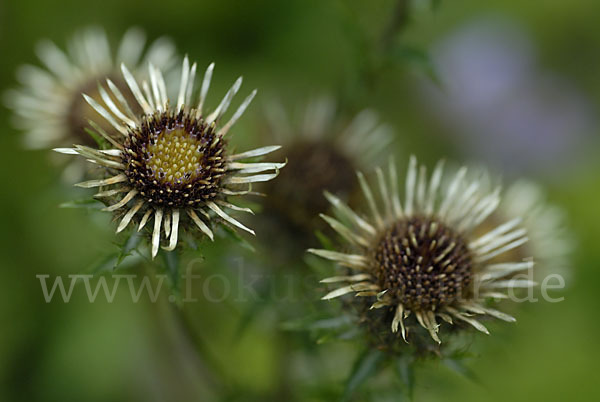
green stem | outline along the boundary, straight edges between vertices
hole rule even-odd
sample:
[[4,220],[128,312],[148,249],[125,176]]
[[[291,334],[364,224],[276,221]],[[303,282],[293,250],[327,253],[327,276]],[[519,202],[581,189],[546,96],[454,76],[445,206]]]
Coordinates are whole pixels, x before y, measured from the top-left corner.
[[205,378],[209,379],[212,384],[222,388],[229,388],[230,384],[225,380],[228,376],[223,369],[222,365],[218,359],[214,354],[211,348],[195,328],[192,321],[182,308],[172,304],[171,307],[172,315],[175,319],[180,331],[192,346],[196,354],[195,359],[200,372],[202,372]]
[[398,0],[391,18],[381,37],[381,43],[383,52],[387,52],[393,44],[393,39],[408,27],[410,12],[410,0]]
[[[210,347],[195,328],[191,318],[185,312],[182,304],[172,301],[171,299],[177,300],[179,293],[176,289],[180,268],[179,266],[180,262],[179,255],[175,252],[165,253],[161,251],[161,259],[164,263],[163,270],[168,273],[173,284],[172,290],[167,303],[155,302],[157,310],[163,310],[157,312],[166,322],[164,327],[169,328],[175,327],[177,335],[184,338],[189,347],[193,350],[194,354],[192,359],[197,371],[209,385],[219,391],[230,390],[231,386],[230,382],[226,380],[228,376],[222,368],[222,366]],[[155,266],[154,269],[161,269],[161,266]],[[166,311],[159,307],[166,306]],[[143,269],[148,269],[144,264]]]
[[357,82],[351,84],[349,88],[359,93],[358,98],[369,96],[377,86],[380,79],[380,75],[388,60],[395,41],[399,36],[409,26],[411,11],[411,0],[397,0],[389,20],[385,26],[378,39],[374,40],[367,39],[366,35],[359,36],[363,40],[354,40],[357,46],[356,50],[358,67]]

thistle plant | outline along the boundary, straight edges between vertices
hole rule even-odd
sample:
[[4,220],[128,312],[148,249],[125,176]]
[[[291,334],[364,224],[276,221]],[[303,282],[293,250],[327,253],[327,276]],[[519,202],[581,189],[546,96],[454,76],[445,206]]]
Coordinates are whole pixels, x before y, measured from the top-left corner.
[[370,309],[384,309],[389,312],[388,324],[392,333],[400,333],[403,341],[410,342],[416,325],[424,328],[435,342],[440,343],[440,320],[448,325],[467,324],[484,333],[490,334],[478,317],[491,316],[511,323],[514,318],[487,305],[486,300],[490,298],[506,298],[502,290],[534,286],[533,282],[525,280],[506,280],[511,274],[532,268],[534,262],[530,258],[494,264],[491,259],[524,245],[528,239],[520,217],[514,217],[481,235],[474,236],[474,231],[498,206],[501,200],[499,188],[489,191],[482,191],[480,181],[466,179],[467,168],[460,169],[451,180],[443,180],[443,162],[438,163],[428,181],[425,165],[418,168],[416,158],[411,157],[405,184],[405,202],[400,202],[396,168],[391,161],[387,177],[379,167],[376,171],[381,203],[377,205],[374,195],[361,172],[357,174],[371,214],[369,219],[363,218],[331,194],[326,194],[343,221],[327,215],[321,215],[352,248],[344,252],[321,249],[309,249],[311,253],[336,262],[349,273],[324,279],[323,283],[344,284],[322,297],[326,300],[351,294],[371,300]]
[[[467,356],[466,341],[489,333],[490,321],[516,322],[513,304],[498,305],[514,292],[532,290],[542,273],[566,273],[572,245],[560,209],[546,203],[540,186],[520,180],[504,190],[484,171],[468,168],[448,169],[442,160],[430,171],[410,156],[406,176],[401,179],[395,163],[394,143],[408,143],[370,110],[356,112],[358,104],[379,104],[382,85],[396,85],[393,75],[416,60],[430,77],[434,74],[425,51],[413,48],[401,36],[422,6],[407,0],[399,0],[387,14],[388,24],[355,24],[362,13],[347,13],[349,38],[356,45],[354,62],[347,63],[348,76],[340,78],[339,98],[320,97],[307,102],[299,116],[289,112],[281,102],[266,103],[264,120],[270,140],[256,148],[236,150],[230,135],[255,98],[256,89],[235,100],[243,84],[240,76],[213,107],[209,98],[215,63],[199,72],[198,64],[177,55],[172,41],[161,38],[147,46],[141,30],[129,29],[114,52],[103,30],[93,28],[78,33],[65,51],[47,41],[37,48],[44,67],[23,66],[17,74],[22,88],[6,92],[6,100],[29,148],[51,148],[77,162],[75,186],[88,193],[121,239],[128,235],[118,259],[134,250],[143,258],[134,259],[139,272],[167,272],[169,295],[152,301],[170,317],[162,327],[179,331],[190,341],[181,354],[192,355],[209,387],[214,387],[214,400],[337,400],[341,375],[349,374],[342,400],[349,400],[369,376],[393,365],[410,400],[414,383],[413,365],[430,359],[445,362]],[[225,297],[204,316],[205,300],[181,297],[182,260],[207,255],[214,257],[193,279],[209,275],[223,279]],[[222,340],[205,342],[205,336],[221,336],[225,329],[234,329],[233,344],[256,326],[261,337],[276,329],[302,331],[275,333],[268,352],[245,361],[217,350],[229,346]],[[206,241],[197,248],[197,240],[214,240],[224,232],[258,232],[269,227],[259,252],[244,257],[239,279],[227,263],[240,255],[229,243],[217,244]],[[251,367],[264,357],[274,385],[253,387],[233,380],[235,369]],[[396,389],[382,375],[373,394],[366,386],[355,400],[398,400]],[[247,222],[238,212],[254,213],[249,198],[261,194],[261,213]],[[327,340],[355,341],[346,348],[328,348]],[[520,275],[535,268],[535,275],[524,279]],[[302,383],[302,375],[311,379],[309,387]],[[372,178],[361,173],[375,168]],[[199,317],[216,320],[193,323]],[[232,289],[235,278],[240,289]],[[207,278],[202,290],[211,286]]]
[[[89,145],[95,144],[94,140],[86,131],[89,119],[96,119],[96,113],[80,94],[85,93],[96,101],[102,100],[98,91],[98,83],[110,79],[130,102],[134,98],[118,70],[122,62],[131,69],[133,75],[139,79],[147,79],[147,64],[151,63],[164,72],[171,70],[177,59],[174,44],[167,38],[160,38],[150,44],[145,52],[145,33],[137,28],[131,28],[124,35],[116,50],[112,50],[106,33],[99,27],[89,27],[75,34],[70,40],[66,51],[61,50],[57,45],[48,40],[41,41],[37,47],[37,53],[44,66],[23,65],[18,69],[17,76],[23,87],[5,93],[5,102],[14,112],[14,124],[24,130],[24,142],[27,147],[38,149],[82,143]],[[100,120],[98,123],[111,135],[117,135],[116,131],[109,125]],[[134,112],[142,111],[133,102]]]
[[291,242],[295,241],[302,245],[313,242],[315,230],[323,229],[317,214],[327,209],[328,203],[322,194],[326,190],[345,200],[350,200],[358,194],[359,188],[354,172],[358,169],[366,169],[374,165],[375,161],[385,155],[385,149],[392,141],[392,131],[389,125],[381,123],[377,115],[373,110],[367,109],[361,111],[348,121],[344,121],[333,98],[326,95],[313,99],[306,104],[304,113],[299,116],[289,116],[282,103],[274,101],[267,104],[265,111],[270,137],[279,143],[284,145],[288,166],[279,177],[264,186],[267,196],[264,201],[266,215],[274,217],[280,224],[278,230],[290,233]]
[[247,208],[236,206],[228,201],[228,197],[245,195],[250,191],[239,187],[273,179],[286,163],[243,162],[248,159],[266,155],[280,147],[270,146],[239,153],[231,152],[225,137],[235,123],[242,115],[256,94],[256,89],[245,99],[225,124],[221,125],[221,120],[241,86],[242,78],[238,78],[213,112],[205,114],[205,103],[215,64],[209,65],[204,75],[198,101],[192,104],[197,64],[190,65],[187,56],[183,62],[178,95],[174,102],[170,102],[162,72],[156,66],[149,65],[149,81],[143,81],[141,87],[126,66],[121,66],[123,77],[135,99],[134,107],[138,107],[144,112],[136,115],[131,104],[111,79],[106,79],[106,87],[98,87],[104,105],[85,94],[84,98],[118,135],[113,137],[92,120],[90,124],[106,142],[110,149],[96,149],[81,144],[71,148],[56,148],[57,152],[80,155],[103,169],[105,178],[90,180],[76,185],[85,188],[102,188],[95,196],[108,204],[104,211],[112,212],[119,220],[117,232],[122,231],[135,219],[138,231],[142,230],[152,217],[153,223],[151,234],[151,254],[153,258],[158,254],[161,238],[165,238],[164,250],[171,251],[177,247],[180,226],[189,229],[194,228],[212,240],[214,236],[211,227],[217,220],[254,234],[252,230],[231,216],[226,210],[252,212]]

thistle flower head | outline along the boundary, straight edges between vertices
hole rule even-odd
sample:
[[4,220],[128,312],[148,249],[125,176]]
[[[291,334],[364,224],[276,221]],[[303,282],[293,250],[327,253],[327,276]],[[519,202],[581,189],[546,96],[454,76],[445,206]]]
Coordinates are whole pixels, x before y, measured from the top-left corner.
[[[88,28],[75,34],[65,52],[52,42],[47,40],[40,42],[36,51],[44,68],[28,65],[22,66],[18,71],[18,78],[22,85],[20,89],[6,92],[5,97],[6,104],[15,112],[14,124],[25,131],[25,145],[30,148],[47,148],[53,146],[63,146],[77,143],[94,144],[93,139],[85,131],[89,119],[96,119],[96,113],[82,98],[81,93],[86,93],[98,102],[102,99],[97,84],[109,78],[128,100],[136,113],[141,111],[134,102],[134,99],[119,71],[119,64],[124,63],[130,67],[134,76],[139,78],[146,77],[143,68],[150,62],[164,71],[170,69],[174,61],[175,47],[168,39],[161,38],[152,43],[144,53],[145,35],[141,30],[134,28],[127,31],[116,51],[111,50],[106,33],[98,28]],[[100,120],[97,124],[112,135],[112,127]]]
[[319,213],[327,209],[329,203],[322,195],[325,189],[343,199],[351,198],[359,187],[354,171],[370,166],[373,160],[378,158],[391,140],[391,134],[388,126],[380,123],[374,112],[370,110],[365,110],[356,115],[349,124],[344,125],[336,115],[336,104],[331,98],[323,96],[309,102],[299,124],[294,124],[293,119],[286,114],[281,104],[276,102],[271,102],[266,109],[266,115],[271,131],[278,142],[285,144],[287,151],[288,166],[277,179],[270,183],[267,191],[269,196],[266,200],[270,210],[274,211],[290,226],[296,229],[303,229],[312,236],[315,229],[319,226],[315,220]]
[[353,251],[347,252],[313,249],[308,250],[351,270],[350,274],[324,279],[323,283],[340,283],[345,284],[327,294],[323,299],[332,299],[349,293],[368,298],[371,309],[387,309],[390,313],[389,325],[393,333],[400,331],[405,342],[410,340],[409,330],[415,322],[426,329],[434,340],[440,343],[438,318],[452,325],[459,322],[466,323],[485,333],[489,333],[476,316],[491,316],[507,321],[514,321],[513,317],[488,307],[483,301],[487,298],[501,298],[506,296],[498,290],[534,286],[530,281],[505,280],[510,274],[533,267],[531,259],[493,264],[491,260],[524,244],[528,239],[524,229],[519,228],[520,218],[514,218],[495,227],[486,233],[476,236],[474,231],[497,207],[500,201],[500,190],[483,191],[481,181],[467,179],[467,168],[462,168],[448,181],[443,176],[443,162],[438,163],[429,180],[424,166],[418,168],[416,158],[411,157],[406,180],[405,202],[400,202],[396,169],[391,160],[387,179],[381,168],[376,170],[381,203],[377,204],[375,196],[362,174],[357,175],[372,216],[368,219],[361,217],[334,195],[326,194],[338,214],[338,219],[325,215],[321,215],[341,237],[346,240]]
[[238,186],[273,179],[285,163],[245,163],[240,160],[266,155],[280,147],[270,146],[236,154],[230,153],[225,136],[241,116],[256,94],[256,89],[245,99],[227,122],[221,126],[221,119],[228,109],[242,82],[241,77],[237,80],[214,111],[205,115],[205,100],[210,85],[214,64],[208,67],[203,79],[198,101],[192,105],[196,64],[190,66],[187,56],[183,62],[181,78],[177,99],[172,103],[167,96],[167,88],[161,71],[150,63],[149,70],[150,81],[143,81],[141,87],[126,66],[122,65],[123,78],[142,113],[136,114],[122,92],[110,79],[106,79],[107,89],[100,87],[101,103],[86,95],[85,99],[106,122],[119,134],[115,137],[111,136],[96,123],[91,122],[92,128],[111,145],[113,149],[100,150],[81,145],[70,148],[57,148],[58,153],[78,154],[103,168],[107,178],[79,183],[80,187],[111,187],[95,195],[111,204],[104,210],[116,212],[120,220],[117,232],[124,230],[132,220],[136,219],[139,231],[153,217],[152,244],[152,257],[156,256],[161,240],[163,229],[166,243],[163,249],[172,250],[177,246],[179,225],[194,227],[213,240],[213,233],[210,226],[215,218],[254,234],[253,230],[248,228],[228,214],[225,210],[250,211],[227,202],[229,196],[242,195],[248,192]]

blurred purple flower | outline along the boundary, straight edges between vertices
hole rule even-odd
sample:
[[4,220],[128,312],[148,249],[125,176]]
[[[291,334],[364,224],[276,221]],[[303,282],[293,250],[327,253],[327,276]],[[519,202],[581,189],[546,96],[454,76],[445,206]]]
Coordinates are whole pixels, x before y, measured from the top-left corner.
[[432,49],[432,56],[441,84],[437,86],[430,82],[422,83],[421,88],[428,108],[449,128],[448,133],[456,136],[466,156],[483,160],[509,174],[527,171],[547,171],[572,162],[583,148],[582,144],[594,128],[595,124],[590,105],[584,96],[564,78],[541,70],[536,61],[535,48],[529,36],[512,22],[497,18],[477,20],[463,27],[457,32],[445,38]]

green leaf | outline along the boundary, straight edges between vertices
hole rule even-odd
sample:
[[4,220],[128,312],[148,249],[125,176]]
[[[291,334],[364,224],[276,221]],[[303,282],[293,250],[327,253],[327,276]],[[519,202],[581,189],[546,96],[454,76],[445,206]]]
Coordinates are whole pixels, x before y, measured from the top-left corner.
[[254,303],[253,302],[252,306],[245,311],[238,321],[238,323],[232,337],[232,344],[235,344],[241,340],[244,336],[246,332],[260,315],[265,308],[267,304],[262,301],[258,301]]
[[416,67],[420,71],[430,78],[436,85],[442,85],[433,62],[429,54],[426,50],[413,46],[401,44],[392,49],[389,56],[391,63],[398,65],[411,65]]
[[284,331],[299,331],[308,330],[309,326],[315,321],[315,315],[305,317],[291,320],[284,321],[280,323],[279,328]]
[[286,321],[279,325],[282,330],[294,331],[303,330],[329,330],[342,328],[354,323],[354,319],[351,315],[345,314],[335,317],[325,316],[322,314],[313,314],[305,317]]
[[348,401],[353,395],[356,390],[369,378],[375,373],[380,363],[383,359],[384,355],[381,351],[374,349],[369,349],[360,356],[355,363],[350,376],[347,381],[344,394],[341,401]]
[[87,127],[83,129],[94,139],[94,140],[97,144],[100,150],[101,149],[110,149],[111,145],[106,139],[96,132],[90,128]]
[[118,258],[117,253],[111,253],[102,257],[87,270],[89,273],[95,276],[101,275],[107,272],[113,272],[115,264]]
[[349,330],[342,332],[337,335],[336,340],[341,341],[348,341],[356,339],[360,336],[364,336],[363,329],[358,326],[354,326],[349,329]]
[[238,342],[244,335],[247,329],[250,328],[253,323],[268,306],[268,297],[267,293],[269,289],[265,288],[262,292],[259,290],[258,298],[252,303],[249,308],[245,309],[238,321],[238,324],[233,336],[233,341]]
[[328,250],[335,250],[335,247],[333,243],[329,237],[321,232],[320,230],[316,230],[314,234],[317,238],[321,244],[322,248]]
[[332,318],[317,320],[308,325],[308,329],[313,329],[311,330],[320,329],[334,329],[349,325],[355,321],[350,315],[343,315],[341,316]]
[[142,238],[142,236],[137,230],[133,230],[132,234],[127,238],[126,242],[122,245],[116,262],[113,269],[117,269],[121,264],[125,258],[131,255],[133,251],[137,248]]
[[237,243],[244,248],[254,253],[256,250],[246,239],[239,235],[239,233],[234,229],[224,224],[219,226],[225,235]]
[[262,212],[264,208],[264,204],[257,201],[254,201],[248,198],[245,198],[239,197],[235,200],[234,204],[240,207],[248,208],[253,211],[254,214],[257,215]]
[[464,362],[458,359],[450,358],[443,359],[443,363],[453,371],[473,382],[478,384],[482,384],[480,380],[474,372],[464,364]]
[[325,334],[316,339],[316,343],[317,345],[321,345],[331,342],[338,340],[335,333],[327,333],[329,334]]
[[363,333],[359,327],[354,327],[347,330],[341,331],[332,331],[316,339],[316,344],[323,344],[331,342],[349,341],[357,338],[358,335],[362,335]]

